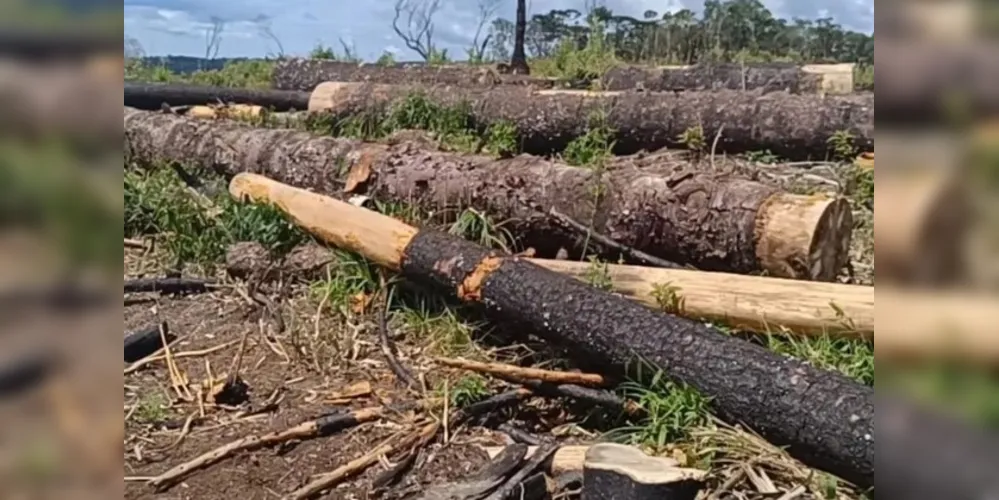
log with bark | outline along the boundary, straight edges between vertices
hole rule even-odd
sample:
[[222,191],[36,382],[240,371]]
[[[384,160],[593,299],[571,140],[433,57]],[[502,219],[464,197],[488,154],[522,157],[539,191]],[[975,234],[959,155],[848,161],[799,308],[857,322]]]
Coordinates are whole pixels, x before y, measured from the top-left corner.
[[525,86],[535,88],[552,88],[561,85],[557,79],[532,77],[525,75],[505,74],[494,66],[478,65],[385,65],[298,58],[289,58],[278,61],[273,70],[272,81],[273,88],[281,90],[312,91],[321,83],[329,81],[352,82],[365,82],[385,84],[407,83],[489,87],[500,85]]
[[189,84],[124,82],[124,105],[145,110],[158,110],[165,106],[191,106],[221,103],[226,104],[251,104],[279,111],[302,110],[307,108],[311,95],[307,92],[234,88]]
[[168,160],[213,169],[229,177],[243,171],[265,174],[283,182],[338,197],[363,194],[382,200],[414,204],[427,211],[446,214],[470,205],[497,220],[508,220],[504,227],[526,245],[534,246],[540,256],[553,255],[563,246],[585,241],[587,235],[566,231],[549,213],[553,208],[622,244],[669,261],[692,265],[701,269],[831,281],[846,262],[852,231],[852,216],[846,199],[819,195],[794,195],[748,180],[698,172],[694,169],[617,169],[612,175],[527,156],[501,160],[418,149],[407,143],[390,146],[326,137],[291,130],[257,129],[238,123],[195,120],[163,113],[146,113],[125,108],[126,156],[129,162],[156,165]]
[[972,43],[944,44],[914,38],[894,41],[884,39],[878,51],[882,54],[874,82],[881,91],[878,107],[877,122],[881,125],[896,124],[906,128],[916,122],[937,124],[959,116],[963,119],[988,118],[999,114],[999,86],[995,85],[999,78],[999,60],[995,56],[999,44],[995,41],[976,41]]
[[393,104],[414,94],[421,95],[433,103],[444,106],[468,106],[472,121],[481,130],[498,123],[511,123],[516,126],[523,150],[534,155],[562,151],[573,140],[586,134],[594,117],[600,116],[613,135],[615,151],[620,154],[670,147],[687,147],[681,136],[700,127],[705,149],[715,146],[714,137],[720,133],[715,153],[766,150],[792,160],[825,159],[829,152],[829,140],[841,131],[851,134],[855,147],[865,152],[873,149],[874,95],[825,96],[779,93],[761,94],[727,90],[696,92],[595,92],[579,90],[537,90],[509,87],[486,89],[464,88],[452,86],[391,85],[368,83],[326,82],[312,92],[308,110],[328,113],[341,118],[386,110]]
[[727,63],[704,63],[686,66],[672,66],[656,67],[624,65],[611,68],[601,79],[601,87],[605,90],[619,90],[642,89],[648,91],[679,91],[728,89],[733,90],[756,90],[764,92],[787,91],[793,93],[821,93],[844,94],[853,92],[853,64],[829,64],[801,65],[793,63],[761,63],[749,64]]
[[246,172],[231,179],[230,192],[235,198],[273,204],[298,224],[327,243],[361,254],[375,263],[486,309],[490,314],[533,327],[538,336],[562,347],[584,367],[597,366],[606,373],[620,375],[635,362],[642,362],[678,382],[691,386],[709,398],[712,409],[723,419],[743,423],[777,445],[787,445],[790,453],[810,466],[823,469],[865,488],[872,485],[874,477],[874,390],[841,375],[772,352],[760,346],[729,336],[703,323],[664,314],[538,266],[519,257],[500,254],[454,236],[427,229],[419,230],[388,216]]

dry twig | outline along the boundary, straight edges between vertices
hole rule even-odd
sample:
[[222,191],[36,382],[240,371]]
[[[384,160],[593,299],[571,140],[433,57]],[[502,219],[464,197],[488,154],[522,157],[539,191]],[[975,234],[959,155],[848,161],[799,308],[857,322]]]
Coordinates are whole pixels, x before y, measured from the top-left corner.
[[559,384],[574,384],[590,386],[597,385],[605,385],[605,378],[598,374],[593,374],[566,372],[523,367],[512,365],[496,363],[485,363],[461,359],[437,357],[435,361],[446,366],[493,375],[510,380],[520,381],[527,379]]

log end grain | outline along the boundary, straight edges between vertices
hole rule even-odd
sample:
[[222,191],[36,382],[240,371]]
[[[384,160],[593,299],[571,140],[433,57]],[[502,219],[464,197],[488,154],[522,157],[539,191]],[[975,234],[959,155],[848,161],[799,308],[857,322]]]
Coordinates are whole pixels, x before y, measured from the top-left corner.
[[848,261],[853,227],[853,218],[850,204],[845,198],[822,195],[799,195],[780,193],[769,198],[760,209],[756,229],[756,253],[763,269],[773,276],[827,282],[833,281]]
[[584,463],[582,498],[586,500],[614,499],[619,500],[694,500],[701,489],[706,473],[702,470],[679,468],[674,460],[649,456],[634,447],[610,443],[603,443],[592,446],[587,452]]
[[399,86],[362,82],[350,82],[329,81],[318,84],[310,95],[307,109],[311,112],[330,110],[339,111],[351,106],[355,103],[363,101],[370,102],[372,98],[381,96],[381,101],[386,101],[399,94]]

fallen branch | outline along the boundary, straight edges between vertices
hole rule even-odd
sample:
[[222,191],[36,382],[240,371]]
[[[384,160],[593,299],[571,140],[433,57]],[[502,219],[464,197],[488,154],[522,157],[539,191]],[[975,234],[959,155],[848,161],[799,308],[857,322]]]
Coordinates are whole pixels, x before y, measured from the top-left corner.
[[381,307],[378,313],[378,328],[381,351],[385,357],[390,369],[399,381],[405,384],[408,389],[418,389],[420,386],[409,370],[403,366],[396,355],[394,343],[390,337],[388,329],[388,312],[391,302],[391,291],[386,289],[383,282],[383,288],[382,292],[385,298]]
[[653,256],[641,251],[619,243],[597,232],[578,222],[554,208],[550,208],[549,213],[554,219],[564,226],[586,236],[587,240],[592,240],[609,249],[618,252],[632,260],[639,263],[651,266],[674,269],[683,268],[684,266]]
[[300,225],[329,243],[364,255],[372,261],[443,290],[464,300],[534,327],[539,336],[563,346],[577,359],[620,373],[637,360],[646,363],[676,381],[691,386],[709,398],[714,412],[727,421],[740,421],[776,444],[788,445],[793,455],[807,463],[865,487],[873,484],[873,441],[874,391],[835,372],[823,370],[725,334],[702,323],[658,313],[626,299],[609,294],[516,257],[504,257],[459,238],[431,230],[419,230],[390,217],[313,193],[281,184],[253,173],[234,176],[229,189],[234,198],[274,204]]
[[500,376],[507,379],[520,380],[527,379],[558,384],[605,385],[605,380],[603,376],[596,374],[577,373],[547,370],[496,363],[485,363],[468,360],[437,357],[433,361],[449,367]]
[[541,382],[534,380],[522,380],[518,382],[536,394],[549,397],[565,397],[603,407],[611,411],[631,415],[640,415],[646,412],[637,402],[621,398],[609,391],[571,384],[556,384]]
[[203,293],[207,292],[214,282],[210,280],[191,278],[185,278],[167,277],[165,278],[148,278],[128,280],[124,281],[124,293],[133,293],[156,292],[163,294],[188,294]]
[[158,491],[162,491],[195,470],[214,464],[238,452],[282,443],[293,440],[325,436],[381,418],[388,409],[380,406],[358,410],[343,414],[333,414],[300,424],[291,428],[262,435],[245,437],[216,448],[189,461],[172,468],[150,480],[149,484]]

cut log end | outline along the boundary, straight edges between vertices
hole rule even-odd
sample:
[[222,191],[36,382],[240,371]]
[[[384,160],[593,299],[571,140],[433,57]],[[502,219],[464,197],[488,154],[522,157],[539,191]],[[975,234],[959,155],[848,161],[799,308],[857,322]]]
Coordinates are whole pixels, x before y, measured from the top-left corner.
[[835,280],[839,272],[847,264],[852,236],[853,218],[849,202],[845,198],[820,195],[809,196],[780,193],[769,198],[761,209],[756,228],[757,247],[756,253],[764,271],[773,276],[788,278],[830,282]]
[[675,461],[667,458],[651,457],[632,447],[618,444],[602,443],[593,446],[587,451],[584,464],[584,474],[582,496],[584,500],[616,499],[621,500],[694,500],[700,490],[706,475],[704,471],[677,467]]
[[368,89],[374,92],[380,87],[384,87],[384,84],[374,84],[363,82],[346,82],[330,81],[319,84],[310,94],[308,106],[308,111],[313,112],[334,109],[339,109],[344,103],[349,102],[358,91],[363,88]]

